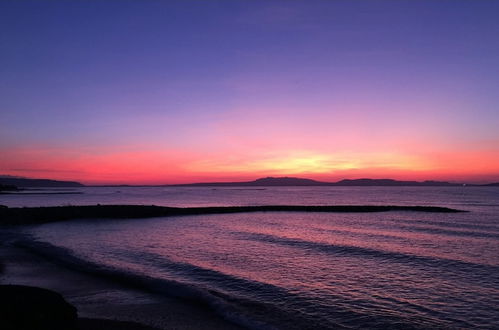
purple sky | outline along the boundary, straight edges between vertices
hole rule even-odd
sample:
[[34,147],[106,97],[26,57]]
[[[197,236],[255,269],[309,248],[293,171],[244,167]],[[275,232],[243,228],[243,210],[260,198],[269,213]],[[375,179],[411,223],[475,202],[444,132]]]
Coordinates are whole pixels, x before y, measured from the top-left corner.
[[293,175],[327,179],[359,176],[480,181],[499,180],[499,1],[476,0],[462,1],[271,1],[54,1],[1,1],[0,9],[0,174],[81,180],[85,182],[164,183],[255,178],[261,175]]

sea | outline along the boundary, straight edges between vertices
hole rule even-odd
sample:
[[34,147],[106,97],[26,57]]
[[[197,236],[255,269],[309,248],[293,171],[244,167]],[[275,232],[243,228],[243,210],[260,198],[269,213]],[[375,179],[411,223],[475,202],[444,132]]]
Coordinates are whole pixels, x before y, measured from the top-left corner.
[[132,284],[162,294],[203,304],[230,321],[251,329],[499,329],[499,187],[464,187],[141,187],[89,187],[46,191],[34,190],[30,194],[0,195],[0,204],[12,207],[33,206],[128,204],[173,206],[177,207],[263,205],[407,205],[440,206],[467,211],[460,213],[441,213],[402,211],[367,213],[332,213],[268,212],[177,216],[140,219],[85,219],[22,227],[27,245],[74,268]]

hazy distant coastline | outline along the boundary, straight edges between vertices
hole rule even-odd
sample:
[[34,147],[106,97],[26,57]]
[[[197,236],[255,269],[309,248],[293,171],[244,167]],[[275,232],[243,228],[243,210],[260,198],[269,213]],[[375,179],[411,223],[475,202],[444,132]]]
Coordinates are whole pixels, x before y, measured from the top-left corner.
[[74,181],[64,181],[48,179],[37,179],[16,177],[4,176],[0,176],[0,185],[10,186],[14,186],[19,188],[32,187],[52,187],[57,188],[62,187],[66,188],[67,187],[81,187],[86,186],[81,183]]
[[111,185],[85,185],[79,182],[73,181],[66,181],[47,179],[36,179],[4,176],[0,176],[0,191],[2,191],[1,186],[6,186],[22,188],[36,187],[57,188],[74,188],[91,186],[92,187],[100,187],[98,186],[109,187],[113,186],[120,187],[134,186],[169,187],[226,187],[269,186],[386,186],[390,187],[413,186],[420,186],[424,187],[433,186],[443,187],[462,186],[499,186],[499,182],[482,184],[452,183],[453,182],[426,180],[424,181],[403,181],[391,179],[372,179],[368,178],[354,179],[345,179],[335,182],[327,182],[314,180],[305,178],[289,177],[272,177],[260,178],[252,181],[232,182],[203,182],[197,183],[175,184],[141,185],[131,185],[127,184]]
[[420,182],[416,181],[402,181],[391,179],[371,179],[367,178],[357,179],[346,179],[335,182],[326,182],[303,178],[289,177],[265,177],[253,181],[243,182],[223,182],[201,183],[171,185],[174,186],[461,186],[464,184],[458,183],[454,183],[439,181],[424,181]]

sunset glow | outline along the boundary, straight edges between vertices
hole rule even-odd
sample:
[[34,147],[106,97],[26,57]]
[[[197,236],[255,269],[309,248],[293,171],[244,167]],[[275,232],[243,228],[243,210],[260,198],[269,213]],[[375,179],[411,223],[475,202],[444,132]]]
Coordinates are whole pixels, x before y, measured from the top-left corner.
[[0,3],[1,40],[0,65],[0,175],[75,180],[91,184],[121,183],[150,184],[252,180],[262,176],[297,176],[330,181],[359,177],[470,182],[499,182],[499,75],[497,71],[499,22],[492,13],[499,9],[494,1],[455,2],[444,10],[441,2],[351,1],[220,1],[81,2],[77,1],[13,2]]

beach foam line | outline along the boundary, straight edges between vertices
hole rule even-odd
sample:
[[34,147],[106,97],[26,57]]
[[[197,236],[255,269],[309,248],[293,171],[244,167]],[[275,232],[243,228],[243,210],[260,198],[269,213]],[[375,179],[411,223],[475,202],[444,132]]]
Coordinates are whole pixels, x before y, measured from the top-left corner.
[[107,218],[141,218],[190,215],[260,212],[377,212],[400,211],[427,212],[447,213],[468,212],[460,210],[434,206],[408,206],[386,205],[277,205],[243,206],[197,207],[189,207],[185,208],[148,205],[87,205],[85,206],[28,207],[14,208],[0,206],[0,224],[28,224],[53,222],[74,219]]
[[250,317],[243,312],[235,305],[230,302],[230,297],[222,293],[204,289],[191,284],[179,282],[174,280],[161,279],[106,265],[93,262],[74,255],[72,251],[66,248],[53,245],[49,243],[35,240],[29,235],[20,234],[13,238],[12,245],[26,250],[36,255],[40,256],[57,264],[72,270],[107,279],[124,285],[171,297],[177,298],[206,306],[226,320],[233,323],[248,329],[263,330],[277,330],[274,326]]

